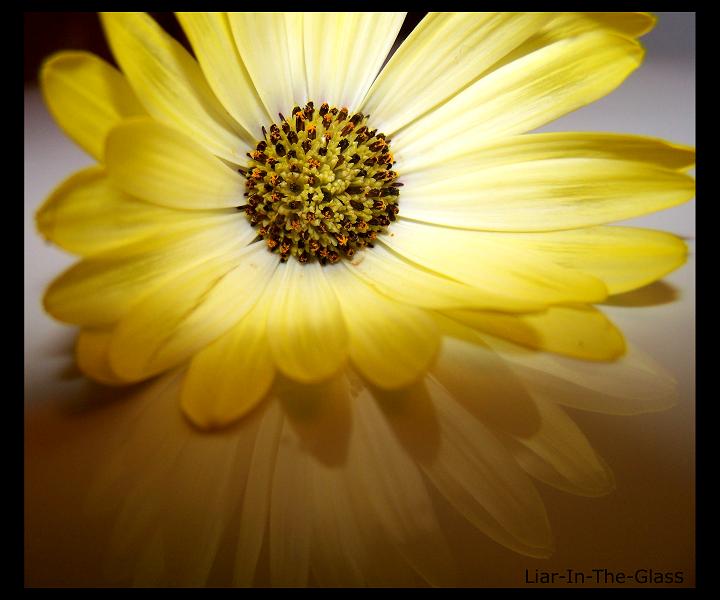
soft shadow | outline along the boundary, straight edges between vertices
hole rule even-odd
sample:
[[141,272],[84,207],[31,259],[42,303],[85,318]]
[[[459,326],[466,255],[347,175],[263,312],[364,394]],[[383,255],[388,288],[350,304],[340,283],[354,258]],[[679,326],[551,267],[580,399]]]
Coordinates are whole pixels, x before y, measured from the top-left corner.
[[271,393],[277,397],[289,422],[302,441],[303,448],[324,464],[328,466],[339,466],[345,463],[347,457],[351,424],[348,381],[342,377],[335,377],[328,381],[312,385],[302,385],[278,376]]
[[603,305],[622,307],[638,307],[657,306],[671,303],[679,299],[680,293],[678,289],[671,285],[663,281],[657,281],[647,286],[622,294],[612,296],[602,303]]

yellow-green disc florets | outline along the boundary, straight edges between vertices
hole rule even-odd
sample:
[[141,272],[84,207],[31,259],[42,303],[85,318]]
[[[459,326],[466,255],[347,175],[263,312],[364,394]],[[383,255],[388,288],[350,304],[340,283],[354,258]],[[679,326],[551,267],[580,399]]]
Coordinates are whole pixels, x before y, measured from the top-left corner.
[[359,250],[367,246],[396,219],[400,184],[396,180],[398,175],[392,168],[394,161],[385,135],[367,127],[368,116],[361,113],[349,115],[347,108],[338,109],[325,103],[316,111],[312,101],[303,108],[295,106],[289,119],[280,114],[280,124],[272,124],[269,131],[262,129],[264,138],[248,156],[250,160],[247,169],[240,169],[247,180],[247,203],[240,207],[271,251],[279,253],[283,262],[293,256],[303,263],[317,259],[323,264],[334,263],[345,257],[350,258]]

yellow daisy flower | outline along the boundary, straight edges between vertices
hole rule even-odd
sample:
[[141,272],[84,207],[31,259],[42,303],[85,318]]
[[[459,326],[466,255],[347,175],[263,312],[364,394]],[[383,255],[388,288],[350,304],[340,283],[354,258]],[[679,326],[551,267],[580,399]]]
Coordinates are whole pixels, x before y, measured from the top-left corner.
[[676,205],[693,197],[693,150],[653,139],[597,133],[525,134],[530,130],[610,93],[641,63],[642,50],[635,38],[652,27],[652,17],[638,13],[547,14],[539,13],[432,14],[425,18],[381,69],[405,16],[401,14],[178,14],[198,61],[143,13],[107,13],[101,19],[121,72],[87,52],[63,52],[48,60],[41,73],[44,97],[58,123],[100,163],[69,178],[54,192],[36,216],[41,233],[84,259],[50,285],[44,307],[57,319],[83,327],[77,345],[79,365],[88,376],[107,383],[134,383],[190,361],[181,403],[190,420],[203,427],[223,425],[249,412],[264,396],[278,372],[303,384],[326,380],[349,362],[373,385],[392,390],[418,380],[435,358],[441,339],[437,313],[532,346],[591,359],[613,359],[623,353],[623,338],[599,313],[582,326],[595,328],[592,345],[578,347],[568,335],[588,313],[568,305],[591,303],[654,281],[684,262],[685,244],[669,234],[603,224]]

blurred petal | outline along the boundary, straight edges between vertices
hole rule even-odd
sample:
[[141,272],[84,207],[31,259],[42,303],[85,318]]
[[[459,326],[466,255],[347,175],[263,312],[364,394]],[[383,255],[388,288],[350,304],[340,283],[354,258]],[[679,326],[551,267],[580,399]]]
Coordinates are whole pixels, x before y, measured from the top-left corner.
[[40,82],[45,102],[54,118],[67,135],[98,161],[103,161],[106,134],[110,129],[124,118],[144,114],[144,111],[121,73],[102,59],[88,52],[76,51],[62,51],[45,60],[40,75]]
[[126,381],[120,378],[112,371],[109,361],[109,346],[112,333],[112,329],[84,329],[79,332],[76,342],[75,353],[78,367],[85,375],[98,382],[108,385],[127,385]]

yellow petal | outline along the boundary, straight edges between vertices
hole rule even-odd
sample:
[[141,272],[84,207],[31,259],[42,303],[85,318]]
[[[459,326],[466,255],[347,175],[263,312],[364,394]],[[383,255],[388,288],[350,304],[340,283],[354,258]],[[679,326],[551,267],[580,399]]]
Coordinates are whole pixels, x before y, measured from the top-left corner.
[[277,368],[290,378],[305,383],[314,383],[326,379],[339,370],[346,360],[348,348],[348,334],[339,303],[331,286],[326,277],[325,269],[318,263],[301,264],[293,258],[277,270],[269,292],[272,298],[268,313],[267,326],[270,345]]
[[504,310],[527,312],[544,308],[542,303],[525,301],[489,291],[478,289],[432,272],[418,264],[401,257],[381,244],[375,244],[374,248],[367,248],[356,255],[352,262],[343,262],[342,264],[377,292],[405,304],[431,309],[466,308],[489,308],[503,306]]
[[355,110],[377,75],[395,40],[405,17],[405,13],[313,13],[303,14],[305,64],[308,81],[308,97],[318,102],[326,101]]
[[37,228],[43,236],[66,250],[85,256],[96,254],[151,237],[187,229],[191,230],[203,223],[209,224],[219,216],[211,212],[170,210],[137,199],[124,193],[108,180],[104,167],[91,167],[74,173],[53,191],[36,214]]
[[512,62],[482,78],[436,110],[394,135],[393,145],[400,172],[405,159],[423,153],[437,160],[447,161],[449,157],[467,151],[492,139],[526,132],[603,97],[617,87],[641,62],[642,50],[638,43],[624,37],[603,33],[589,33],[576,38],[564,39]]
[[59,320],[93,327],[113,324],[145,296],[168,280],[199,263],[215,256],[236,252],[237,248],[249,242],[255,232],[235,214],[215,216],[214,221],[198,220],[196,231],[185,231],[167,236],[156,236],[93,256],[74,265],[52,282],[44,297],[44,306],[48,313]]
[[466,325],[479,331],[523,345],[530,348],[557,353],[582,359],[603,361],[617,359],[625,353],[625,343],[621,332],[599,311],[591,307],[571,307],[555,306],[543,313],[523,315],[513,315],[476,311],[447,311],[447,315]]
[[389,234],[382,237],[382,242],[403,256],[427,268],[464,283],[498,297],[498,303],[490,308],[505,311],[504,298],[510,298],[507,302],[508,310],[517,310],[517,300],[545,305],[566,302],[597,302],[608,296],[604,284],[595,277],[555,265],[549,257],[533,252],[514,244],[512,239],[505,234],[467,231],[414,223],[401,218],[391,225]]
[[110,361],[112,369],[121,377],[136,381],[144,379],[180,364],[227,331],[252,309],[265,287],[278,263],[278,257],[259,244],[253,244],[237,253],[209,260],[167,282],[145,298],[122,319],[115,330],[110,348]]
[[194,53],[212,90],[231,116],[254,138],[261,139],[261,127],[274,121],[266,110],[256,90],[252,80],[236,48],[226,13],[198,12],[178,12],[176,15],[193,48]]
[[396,302],[378,294],[347,270],[338,270],[330,279],[340,302],[350,336],[349,352],[351,360],[364,377],[381,388],[394,389],[405,386],[417,380],[429,366],[439,347],[440,337],[434,322],[429,313],[421,309]]
[[669,233],[628,227],[609,227],[605,226],[566,231],[524,234],[507,234],[509,239],[530,251],[544,253],[558,265],[591,274],[604,282],[610,294],[618,294],[633,290],[658,280],[685,263],[687,255],[687,246],[681,239]]
[[142,104],[152,116],[183,131],[212,153],[238,164],[244,160],[244,156],[254,141],[227,113],[209,87],[197,63],[180,44],[168,35],[145,13],[117,13],[102,13],[101,20],[109,43],[116,59]]
[[66,133],[87,152],[99,161],[103,160],[105,137],[109,129],[125,117],[144,114],[144,111],[121,73],[103,60],[91,53],[79,51],[64,51],[54,55],[44,62],[40,75],[40,83],[45,101],[55,120]]
[[476,80],[489,67],[537,31],[549,18],[542,13],[429,13],[415,28],[394,54],[373,85],[362,105],[363,111],[370,113],[385,133],[391,135],[396,131],[458,93]]
[[[308,94],[303,43],[302,13],[240,13],[234,12],[227,15],[238,52],[269,114],[274,116],[281,112],[286,115],[297,104],[301,104],[311,99]],[[313,99],[321,103],[324,99]]]
[[254,408],[263,398],[273,381],[275,369],[270,352],[265,323],[266,304],[261,300],[237,325],[198,353],[192,360],[183,385],[181,403],[186,415],[198,426],[204,428],[222,427],[238,419]]
[[177,130],[150,119],[136,119],[127,121],[116,127],[110,132],[107,139],[106,156],[108,173],[114,184],[128,193],[158,205],[181,209],[234,208],[244,203],[243,193],[245,189],[243,177],[204,149],[192,139]]
[[449,181],[447,172],[434,177],[424,174],[426,182],[408,186],[402,197],[402,216],[420,221],[454,227],[492,231],[547,231],[577,228],[623,220],[675,206],[692,199],[695,193],[694,179],[688,175],[642,162],[568,156],[561,158],[551,158],[465,171]]
[[112,329],[82,329],[78,335],[75,348],[76,357],[78,368],[88,377],[100,383],[108,385],[127,385],[126,381],[120,378],[112,371],[109,361],[109,346],[112,335]]
[[[402,176],[406,186],[413,184],[421,185],[437,179],[442,171],[446,180],[466,174],[470,171],[544,160],[574,158],[630,161],[672,170],[687,170],[695,165],[695,152],[694,148],[644,136],[598,132],[594,133],[576,132],[556,132],[518,135],[491,141],[483,145],[479,144],[466,154],[456,156],[451,160],[438,164],[421,155],[408,157],[403,163]],[[408,189],[403,189],[403,200]]]

